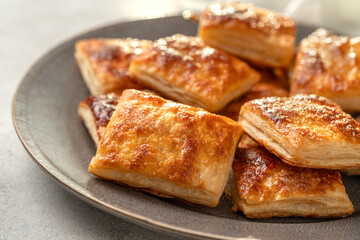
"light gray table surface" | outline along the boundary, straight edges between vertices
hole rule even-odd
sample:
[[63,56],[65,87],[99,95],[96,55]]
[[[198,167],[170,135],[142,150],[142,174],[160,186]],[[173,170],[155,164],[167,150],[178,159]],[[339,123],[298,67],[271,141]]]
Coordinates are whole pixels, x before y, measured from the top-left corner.
[[[64,189],[34,163],[21,144],[14,130],[11,117],[11,106],[12,98],[17,86],[31,65],[51,48],[77,34],[112,23],[148,16],[160,16],[172,14],[186,7],[199,8],[206,5],[206,1],[155,1],[118,1],[114,0],[90,1],[55,0],[51,1],[31,0],[0,0],[0,94],[1,98],[0,111],[0,164],[0,239],[163,239],[174,238],[167,235],[143,228],[97,209],[71,194]],[[299,13],[293,13],[294,6],[285,10],[299,18]],[[278,1],[279,6],[274,7],[283,9],[284,1]],[[320,19],[311,19],[315,22]]]

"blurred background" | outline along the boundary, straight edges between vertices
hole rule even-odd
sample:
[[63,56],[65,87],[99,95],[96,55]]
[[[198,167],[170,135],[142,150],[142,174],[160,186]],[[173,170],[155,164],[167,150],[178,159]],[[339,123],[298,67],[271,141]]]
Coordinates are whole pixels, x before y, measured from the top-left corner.
[[[13,128],[11,117],[11,101],[17,86],[31,65],[50,49],[75,35],[109,24],[123,21],[179,14],[185,9],[200,11],[211,1],[197,0],[162,0],[142,1],[104,0],[100,1],[88,0],[54,0],[50,1],[40,0],[0,0],[0,93],[1,97],[0,114],[0,153],[0,239],[121,239],[163,239],[167,236],[137,226],[101,211],[89,205],[66,191],[50,177],[40,170],[23,148]],[[248,0],[256,5],[275,10],[293,18],[299,23],[325,27],[353,36],[360,36],[360,0],[294,0],[290,1],[282,0],[271,1],[267,0]]]

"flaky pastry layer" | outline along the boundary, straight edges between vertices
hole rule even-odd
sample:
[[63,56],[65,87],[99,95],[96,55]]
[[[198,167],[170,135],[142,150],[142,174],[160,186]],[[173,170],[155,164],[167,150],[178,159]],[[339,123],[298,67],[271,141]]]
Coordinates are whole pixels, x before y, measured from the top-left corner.
[[82,74],[84,80],[92,95],[99,95],[114,92],[120,93],[125,89],[142,89],[144,88],[128,71],[129,66],[133,58],[151,46],[151,41],[145,40],[141,40],[130,38],[123,39],[89,39],[81,40],[76,43],[75,57]]
[[324,29],[318,29],[306,38],[302,40],[299,47],[291,83],[291,95],[302,93],[307,94],[315,94],[329,98],[336,102],[346,111],[353,112],[360,111],[360,45],[360,38],[351,38],[344,36],[338,36]]
[[272,67],[287,67],[292,59],[295,45],[295,25],[294,21],[275,12],[266,9],[260,8],[248,3],[236,2],[227,2],[225,3],[216,3],[210,4],[202,14],[200,19],[198,35],[206,44],[226,51],[249,61],[254,65]]
[[354,210],[352,204],[347,195],[341,179],[341,175],[338,171],[332,170],[301,168],[291,166],[284,163],[265,149],[261,147],[254,147],[246,149],[238,149],[233,164],[233,178],[230,180],[231,184],[231,195],[234,205],[233,210],[241,210],[247,218],[264,218],[294,216],[311,217],[343,217],[351,214]]
[[246,63],[238,59],[223,51],[207,46],[198,38],[177,34],[170,37],[162,38],[156,41],[152,48],[135,58],[130,67],[130,72],[143,84],[161,93],[162,95],[180,102],[205,109],[212,112],[217,112],[234,99],[240,96],[249,90],[252,85],[259,81],[260,75]]
[[313,168],[340,169],[360,168],[360,124],[355,121],[351,116],[343,112],[340,107],[331,101],[325,98],[312,95],[297,95],[289,98],[270,97],[251,101],[243,105],[240,114],[240,122],[245,132],[254,139],[285,162],[292,165]]
[[84,123],[90,134],[95,144],[96,148],[98,147],[100,139],[101,139],[109,122],[112,115],[115,110],[120,94],[109,93],[109,94],[97,96],[91,96],[79,103],[78,109],[78,113],[80,117]]
[[154,191],[184,199],[187,201],[213,207],[217,205],[226,183],[238,140],[242,131],[240,125],[230,119],[217,115],[212,114],[204,110],[169,101],[153,94],[134,90],[125,90],[122,95],[115,111],[101,140],[96,155],[92,160],[89,167],[90,172],[102,178],[118,181],[137,188],[150,188]]

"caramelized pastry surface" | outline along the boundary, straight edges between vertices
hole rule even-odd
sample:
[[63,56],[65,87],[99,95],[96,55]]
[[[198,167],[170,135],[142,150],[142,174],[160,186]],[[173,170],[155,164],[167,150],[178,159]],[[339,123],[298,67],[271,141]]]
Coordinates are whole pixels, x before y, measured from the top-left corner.
[[112,115],[116,108],[120,95],[112,93],[104,95],[96,96],[91,96],[80,102],[79,107],[79,114],[82,119],[87,127],[90,134],[96,131],[97,137],[92,136],[96,146],[98,146],[99,142],[103,135]]
[[327,97],[334,100],[346,110],[360,111],[360,100],[359,96],[360,92],[360,38],[351,38],[344,36],[337,36],[324,29],[319,29],[301,42],[298,52],[291,85],[291,94],[305,93],[308,94],[315,94]]
[[295,38],[295,32],[296,28],[293,20],[272,11],[258,7],[248,3],[236,2],[227,2],[223,3],[216,3],[210,4],[202,14],[200,19],[198,35],[206,44],[226,51],[248,61],[253,65],[260,66],[286,68],[289,66],[294,54]]
[[304,168],[294,167],[283,162],[262,147],[254,147],[247,149],[237,149],[236,159],[233,164],[233,168],[237,183],[241,190],[239,191],[240,197],[247,199],[248,203],[261,201],[274,200],[300,194],[323,194],[330,190],[333,190],[337,187],[343,185],[339,171],[332,170]]
[[235,2],[227,2],[225,3],[217,3],[211,4],[207,7],[202,16],[202,26],[205,27],[222,25],[229,28],[247,28],[255,30],[265,35],[268,34],[284,34],[295,35],[295,25],[294,21],[273,11],[255,6],[249,3]]
[[144,84],[158,91],[163,95],[176,100],[190,105],[202,107],[210,111],[218,111],[230,101],[246,92],[252,85],[258,81],[260,77],[258,73],[244,62],[220,50],[205,45],[199,38],[186,36],[178,34],[170,37],[163,38],[156,41],[151,49],[134,59],[130,67],[130,71]]
[[339,169],[360,167],[360,124],[355,121],[349,114],[344,113],[338,105],[326,98],[313,95],[303,95],[299,94],[288,98],[282,97],[271,97],[260,99],[250,101],[243,105],[240,112],[240,121],[246,133],[270,151],[280,157],[280,159],[291,165],[314,168]]
[[[156,191],[181,198],[191,202],[212,206],[216,206],[225,186],[236,145],[241,133],[241,127],[235,122],[227,118],[212,114],[204,110],[172,102],[152,94],[133,90],[125,90],[113,115],[102,139],[98,150],[89,167],[89,171],[100,177],[121,182],[135,187],[150,188]],[[196,193],[198,196],[187,196],[191,193]],[[128,173],[133,177],[123,177]],[[161,181],[164,183],[159,185],[156,181]],[[105,175],[104,171],[109,171]]]
[[274,126],[275,129],[283,134],[287,134],[296,143],[298,137],[305,137],[311,139],[332,138],[344,138],[351,142],[360,142],[360,125],[348,114],[344,113],[338,105],[331,101],[323,97],[319,97],[314,95],[303,95],[299,94],[289,98],[282,97],[272,97],[254,100],[248,103],[243,109],[251,109],[259,114]]
[[342,182],[340,173],[334,170],[314,169],[294,167],[284,163],[265,149],[261,147],[254,147],[247,149],[237,149],[233,167],[235,185],[234,186],[239,198],[237,202],[238,206],[244,213],[246,217],[262,218],[292,216],[321,217],[329,217],[350,215],[354,210],[351,203],[346,193]]
[[82,72],[85,81],[89,86],[90,91],[93,95],[97,95],[115,92],[121,93],[125,89],[141,89],[145,88],[129,73],[128,69],[133,58],[138,55],[151,46],[151,41],[128,38],[124,39],[89,39],[78,41],[76,44],[76,51],[75,55],[79,66]]

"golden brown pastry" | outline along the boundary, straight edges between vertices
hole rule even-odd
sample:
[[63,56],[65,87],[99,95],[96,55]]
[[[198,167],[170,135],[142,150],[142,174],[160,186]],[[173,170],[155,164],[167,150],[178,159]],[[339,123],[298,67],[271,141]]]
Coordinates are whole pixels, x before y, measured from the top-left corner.
[[95,144],[96,148],[98,147],[100,139],[101,139],[108,124],[112,115],[116,108],[120,95],[112,93],[104,95],[96,96],[91,96],[81,102],[78,107],[78,113],[88,130]]
[[241,136],[238,146],[238,148],[247,148],[259,146],[259,143],[253,140],[248,134],[244,133]]
[[235,159],[233,163],[233,178],[230,183],[231,189],[231,197],[234,204],[233,211],[241,210],[247,218],[264,218],[294,216],[322,218],[320,217],[343,217],[349,215],[354,211],[353,206],[347,195],[339,172],[334,170],[302,168],[291,166],[284,163],[265,149],[261,147],[255,147],[247,149],[237,149]]
[[[341,172],[347,175],[354,176],[360,175],[360,168],[358,169],[341,169]],[[355,118],[356,121],[360,123],[360,116],[359,116]]]
[[307,94],[315,94],[329,98],[339,104],[344,110],[349,112],[360,111],[360,38],[351,38],[344,36],[337,36],[324,29],[318,29],[308,37],[303,39],[299,47],[294,71],[292,76],[291,89],[291,95],[302,93]]
[[347,169],[360,167],[360,124],[355,121],[349,114],[344,113],[338,105],[326,98],[313,95],[303,95],[299,94],[289,98],[283,97],[271,97],[253,100],[244,104],[240,112],[240,122],[245,132],[254,139],[285,162],[295,166],[314,168],[335,169]]
[[273,11],[261,8],[248,3],[236,2],[227,2],[223,3],[214,3],[209,5],[203,13],[200,19],[198,35],[206,44],[226,51],[259,66],[276,67],[284,68],[288,67],[293,56],[295,43],[295,25],[294,21]]
[[259,74],[244,62],[236,58],[225,52],[204,45],[200,38],[186,36],[178,34],[170,37],[162,38],[156,41],[151,49],[145,52],[134,59],[130,67],[131,72],[141,83],[158,92],[162,95],[180,102],[205,109],[212,112],[218,111],[231,101],[248,91],[252,85],[256,83],[260,78]]
[[152,42],[147,40],[141,40],[129,38],[123,39],[91,39],[81,40],[76,43],[76,48],[75,57],[85,82],[89,90],[92,95],[99,95],[114,92],[120,93],[125,89],[144,89],[143,85],[137,82],[133,76],[132,77],[128,70],[129,66],[133,58],[144,50],[151,46]]
[[228,118],[212,114],[204,110],[166,100],[153,94],[135,90],[125,90],[122,95],[115,111],[101,140],[96,155],[92,160],[89,167],[90,172],[102,178],[115,181],[137,188],[150,189],[150,193],[159,193],[180,198],[192,203],[213,207],[217,205],[224,189],[234,156],[236,146],[242,131],[238,123]]

